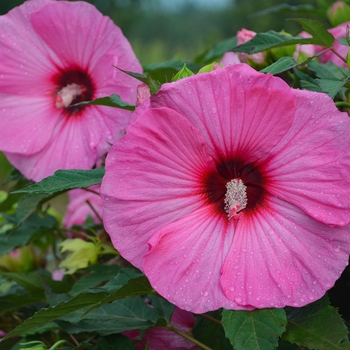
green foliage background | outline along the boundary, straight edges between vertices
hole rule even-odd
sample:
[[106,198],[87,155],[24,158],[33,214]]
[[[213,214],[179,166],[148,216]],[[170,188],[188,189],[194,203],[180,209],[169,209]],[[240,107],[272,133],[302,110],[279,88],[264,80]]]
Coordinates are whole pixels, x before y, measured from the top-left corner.
[[[136,54],[143,64],[148,64],[163,61],[179,56],[184,60],[192,59],[201,52],[211,47],[216,43],[226,38],[234,36],[242,27],[258,32],[263,32],[269,30],[279,31],[283,29],[296,35],[301,27],[296,23],[285,21],[292,16],[288,13],[278,14],[274,13],[258,16],[257,13],[280,4],[285,3],[291,6],[314,5],[321,2],[314,0],[291,0],[282,2],[277,0],[228,0],[227,7],[200,8],[195,1],[187,0],[184,6],[180,6],[176,11],[166,11],[160,4],[160,0],[88,0],[102,12],[112,18],[121,29],[132,45]],[[1,0],[0,5],[0,14],[4,14],[15,6],[21,4],[24,0]],[[329,0],[323,0],[325,8],[333,2]],[[317,19],[316,15],[311,16]]]

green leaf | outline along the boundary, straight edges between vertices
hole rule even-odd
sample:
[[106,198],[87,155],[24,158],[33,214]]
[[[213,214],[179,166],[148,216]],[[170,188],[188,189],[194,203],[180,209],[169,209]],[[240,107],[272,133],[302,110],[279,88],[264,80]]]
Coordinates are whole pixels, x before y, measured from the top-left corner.
[[301,79],[300,84],[302,88],[302,89],[317,92],[322,92],[322,89],[316,84],[309,81],[302,80]]
[[22,287],[17,284],[15,284],[4,293],[0,294],[0,313],[10,310],[15,309],[32,304],[44,301],[44,297],[43,293],[29,293]]
[[[205,315],[200,315],[198,319],[192,332],[195,338],[209,347],[213,350],[234,350],[228,338],[226,338],[224,330],[218,318],[220,318],[220,314],[219,310],[214,312],[210,312]],[[206,315],[212,319],[205,318]]]
[[94,265],[85,270],[91,272],[80,278],[73,286],[70,292],[74,296],[79,294],[89,289],[97,286],[103,282],[109,281],[119,273],[121,267],[114,265],[109,266],[103,265]]
[[346,350],[350,349],[350,345],[348,337],[348,330],[341,317],[335,308],[329,305],[328,297],[323,298],[302,308],[286,308],[288,323],[286,331],[283,336],[283,339],[301,346],[305,346],[310,349],[325,350]]
[[29,292],[33,294],[40,293],[42,294],[42,297],[44,297],[44,290],[40,279],[36,273],[34,272],[22,273],[0,272],[0,276],[5,277],[3,278],[9,279],[17,283],[24,288]]
[[18,226],[32,214],[36,211],[40,211],[41,206],[47,201],[53,198],[53,195],[50,195],[41,193],[39,194],[26,194],[21,197],[18,202],[18,206],[16,211],[16,215],[18,219]]
[[344,86],[348,81],[349,80],[341,80],[323,79],[316,79],[317,85],[321,88],[322,92],[326,93],[329,97],[333,99],[336,95]]
[[127,284],[129,280],[136,279],[140,277],[145,277],[140,271],[133,268],[122,268],[110,281],[103,286],[99,288],[96,288],[91,291],[95,292],[99,292],[103,291],[105,292],[112,293],[118,290]]
[[279,336],[283,333],[286,327],[287,321],[284,309],[257,309],[252,311],[236,311],[224,310],[222,314],[222,322],[226,335],[229,339],[235,350],[273,350],[277,348]]
[[[317,57],[327,50],[324,50],[314,55],[309,57],[305,60],[301,62],[296,62],[292,57],[288,56],[282,57],[277,61],[273,63],[267,67],[261,70],[260,72],[274,74],[279,74],[286,71],[296,67],[298,66],[302,66],[308,64],[312,62],[313,58]],[[312,79],[312,78],[306,75],[306,74],[304,75],[308,77],[308,79]]]
[[[35,240],[36,236],[40,236],[43,234],[47,234],[51,230],[56,227],[57,223],[54,217],[46,214],[39,216],[36,212],[35,214],[30,215],[26,221],[14,231],[14,230],[8,233],[0,234],[0,256],[10,252],[14,249],[21,246],[25,245],[30,242]],[[17,225],[17,220],[13,222]]]
[[205,64],[210,63],[219,58],[221,58],[225,52],[229,51],[235,47],[237,46],[237,38],[236,36],[231,38],[223,40],[202,54],[200,56],[196,57],[195,62]]
[[346,68],[338,66],[334,64],[330,61],[325,64],[321,64],[321,63],[315,61],[311,61],[308,66],[308,69],[316,74],[317,77],[321,79],[336,79],[340,80],[348,77],[349,73],[349,72]]
[[94,309],[112,301],[123,298],[133,296],[144,295],[153,293],[153,289],[149,283],[148,279],[144,276],[140,276],[129,281],[119,289],[111,293],[105,297],[102,297],[99,302],[90,307],[86,313],[90,312]]
[[87,188],[91,186],[96,184],[100,184],[104,175],[105,171],[103,167],[102,167],[91,170],[59,170],[54,173],[54,175],[48,177],[39,182],[22,189],[12,192],[14,193],[47,194],[52,194],[64,191],[75,188]]
[[152,307],[156,309],[158,312],[159,317],[165,320],[167,324],[170,324],[171,318],[172,315],[175,308],[175,305],[172,304],[163,298],[155,295],[148,295],[147,298],[150,299]]
[[152,78],[162,83],[170,82],[175,74],[182,69],[184,63],[186,63],[188,68],[192,71],[198,71],[202,66],[186,62],[174,59],[168,61],[164,62],[147,65],[143,67],[145,72],[148,72]]
[[115,334],[105,337],[100,337],[96,345],[92,350],[137,350],[136,346],[132,340],[125,336],[121,334]]
[[122,69],[116,66],[114,66],[115,68],[128,75],[146,84],[148,83],[149,76],[147,74],[143,74],[129,71],[125,70]]
[[341,44],[346,46],[350,46],[350,42],[348,38],[344,37],[342,38],[337,38],[336,40]]
[[119,95],[115,94],[110,95],[112,96],[101,97],[91,101],[84,101],[73,105],[71,106],[92,105],[97,105],[106,106],[128,110],[133,111],[135,110],[135,106],[131,105],[128,103],[122,100]]
[[[315,61],[311,61],[308,66],[308,69],[312,72],[314,72],[318,79],[313,79],[312,83],[309,75],[307,79],[314,85],[315,83],[320,88],[316,88],[312,91],[318,91],[326,93],[333,99],[340,90],[349,82],[350,78],[348,70],[342,67],[335,65],[331,62],[327,62],[327,64],[322,64]],[[310,86],[309,90],[312,90],[313,86]]]
[[161,84],[159,81],[155,80],[148,74],[143,74],[127,71],[117,67],[114,68],[118,68],[117,69],[140,81],[143,83],[148,85],[150,89],[150,93],[152,94],[156,93],[159,89],[161,85]]
[[[278,350],[303,350],[303,348],[301,348],[295,344],[292,344],[288,342],[283,340],[284,339],[280,339],[279,341],[279,345],[277,349]],[[306,350],[305,347],[304,350]]]
[[280,47],[298,44],[309,44],[314,43],[314,39],[310,38],[295,37],[288,35],[282,34],[271,30],[265,33],[259,33],[253,37],[250,41],[232,48],[231,51],[238,52],[244,52],[250,54],[252,54],[276,47]]
[[27,319],[19,326],[7,334],[6,338],[26,332],[34,327],[38,327],[48,322],[50,322],[81,309],[91,307],[85,314],[89,312],[95,308],[112,301],[133,296],[150,294],[153,290],[145,276],[140,276],[140,277],[130,280],[123,286],[117,290],[111,293],[104,292],[104,291],[99,292],[96,288],[93,293],[88,293],[88,292],[80,294],[68,301],[59,303],[58,305],[51,307],[42,309],[35,313],[32,317]]
[[6,200],[0,203],[0,212],[4,212],[8,210],[10,210],[14,203],[18,202],[18,201],[21,196],[20,194],[9,194]]
[[312,35],[313,39],[313,44],[323,46],[328,48],[332,47],[333,44],[335,39],[332,34],[327,31],[321,23],[310,19],[303,18],[300,18],[296,19],[292,19],[290,20],[296,21],[301,24],[302,28],[307,32]]
[[108,305],[104,305],[81,317],[80,313],[76,313],[64,318],[63,320],[57,320],[56,323],[68,333],[96,332],[103,336],[136,329],[143,330],[155,325],[158,319],[158,315],[157,311],[146,304],[142,298],[138,297],[133,297],[131,298],[118,300]]
[[293,68],[299,65],[292,57],[283,57],[269,66],[260,71],[261,72],[263,73],[278,74]]

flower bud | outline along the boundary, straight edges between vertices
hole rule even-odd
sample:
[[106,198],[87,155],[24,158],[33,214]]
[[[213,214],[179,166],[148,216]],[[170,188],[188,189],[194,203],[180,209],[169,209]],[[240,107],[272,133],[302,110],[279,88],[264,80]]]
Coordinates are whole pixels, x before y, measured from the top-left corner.
[[223,56],[221,60],[221,62],[223,66],[227,66],[235,64],[241,63],[241,62],[238,56],[239,55],[234,52],[226,52]]
[[31,246],[24,246],[14,250],[8,254],[6,254],[0,257],[0,268],[10,272],[27,272],[32,270],[37,266],[36,262],[34,248]]
[[[275,61],[283,57],[290,56],[288,57],[293,56],[294,53],[296,49],[296,45],[291,45],[287,46],[279,47],[271,49],[270,48],[270,52],[273,59]],[[286,37],[292,37],[292,35],[284,31],[282,31],[278,33],[281,34],[285,36]]]
[[144,101],[151,96],[150,88],[147,84],[143,83],[139,85],[138,84],[137,91],[137,95],[136,106],[138,106]]
[[328,9],[327,14],[328,18],[332,26],[337,26],[340,24],[350,21],[350,6],[344,2],[342,1],[337,1]]
[[201,68],[198,72],[199,73],[210,72],[214,70],[219,69],[223,67],[223,65],[216,62],[214,62],[212,63],[207,65]]
[[[239,60],[242,62],[247,63],[253,67],[256,68],[263,66],[265,62],[265,52],[261,52],[253,54],[242,53],[238,53]],[[245,43],[249,41],[254,38],[257,33],[244,28],[237,32],[237,44],[240,45]]]
[[172,81],[176,81],[181,79],[184,78],[194,75],[194,73],[186,67],[186,63],[185,63],[182,69],[173,77]]

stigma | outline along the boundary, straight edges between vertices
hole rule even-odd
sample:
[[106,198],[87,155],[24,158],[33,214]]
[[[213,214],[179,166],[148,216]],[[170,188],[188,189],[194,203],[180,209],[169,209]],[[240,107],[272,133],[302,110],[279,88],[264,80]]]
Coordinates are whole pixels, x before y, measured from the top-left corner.
[[229,220],[233,218],[238,218],[241,211],[246,208],[247,204],[247,188],[244,184],[241,179],[233,179],[226,184],[226,192],[224,202],[225,206],[224,208],[228,216]]
[[74,83],[67,85],[57,92],[55,104],[57,109],[58,108],[65,108],[69,107],[76,98],[81,95],[85,92],[85,88],[81,86]]

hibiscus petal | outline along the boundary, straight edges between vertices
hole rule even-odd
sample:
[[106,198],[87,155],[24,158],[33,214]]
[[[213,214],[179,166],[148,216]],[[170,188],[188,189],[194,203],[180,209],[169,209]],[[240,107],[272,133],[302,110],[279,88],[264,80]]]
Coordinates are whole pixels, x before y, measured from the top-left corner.
[[232,246],[222,270],[221,284],[226,296],[241,306],[252,306],[257,308],[282,307],[286,305],[300,307],[320,298],[334,283],[340,276],[343,270],[348,263],[348,255],[350,251],[349,232],[349,227],[330,227],[315,220],[296,207],[276,198],[269,198],[268,207],[262,208],[250,216],[242,216],[237,225]]
[[1,102],[0,135],[0,149],[5,152],[13,152],[30,155],[39,151],[47,144],[51,137],[56,120],[60,117],[61,112],[53,108],[49,100],[45,97],[34,97],[22,96],[19,103],[19,96],[11,95],[4,95],[0,94]]
[[[142,70],[136,58],[132,59],[128,62],[126,62],[119,57],[113,52],[113,54],[106,54],[102,56],[98,64],[94,67],[90,67],[90,73],[94,78],[96,88],[96,92],[94,98],[109,96],[113,94],[120,95],[121,99],[131,104],[135,105],[136,101],[136,95],[137,87],[141,82],[116,68],[116,66],[123,68],[122,69],[134,72],[141,72]],[[130,117],[130,111],[120,109],[120,111],[126,114]],[[108,110],[111,111],[111,115],[119,110],[109,108]]]
[[[94,106],[90,106],[89,118],[92,120],[87,123],[80,118],[73,118],[62,116],[57,125],[51,138],[51,142],[44,148],[40,151],[34,154],[24,157],[20,155],[12,153],[6,153],[7,157],[12,164],[28,178],[38,181],[52,174],[57,170],[62,169],[91,169],[97,160],[97,151],[96,146],[100,140],[101,134],[100,130],[101,124],[98,118],[99,114]],[[49,161],[55,158],[55,162]],[[74,139],[74,145],[71,144]]]
[[224,294],[220,284],[220,271],[232,242],[234,230],[233,223],[229,224],[213,213],[211,207],[205,206],[191,214],[159,230],[149,241],[150,249],[149,253],[145,255],[144,260],[145,272],[155,290],[168,300],[183,309],[196,313],[202,313],[222,307],[237,309],[236,303],[229,301]]
[[203,186],[200,180],[203,172],[216,169],[206,147],[198,131],[183,117],[174,111],[164,108],[152,110],[142,115],[129,129],[128,133],[117,143],[111,149],[106,160],[106,174],[102,182],[101,193],[104,202],[103,215],[105,228],[109,233],[116,248],[125,258],[138,267],[142,268],[142,256],[148,252],[147,241],[166,223],[170,223],[192,212],[203,204]]
[[294,90],[297,106],[295,120],[289,132],[268,158],[264,166],[264,172],[269,180],[266,189],[274,195],[301,208],[314,218],[327,224],[344,225],[350,223],[350,206],[349,202],[350,194],[350,123],[347,114],[339,112],[334,105],[333,101],[324,94],[319,94],[312,92]]
[[56,54],[52,52],[35,32],[29,23],[29,19],[30,13],[52,1],[46,0],[38,0],[36,1],[27,1],[19,7],[17,7],[4,16],[0,16],[0,42],[1,46],[0,55],[0,93],[20,95],[52,94],[52,89],[49,79],[54,74],[58,60]]
[[[42,38],[45,42],[60,58],[63,64],[68,66],[74,63],[79,63],[79,66],[86,70],[90,66],[94,67],[99,61],[101,57],[112,48],[117,51],[119,47],[125,46],[126,39],[122,34],[120,28],[116,27],[110,18],[99,13],[94,6],[85,2],[76,2],[72,3],[62,2],[48,4],[31,15],[31,23],[38,36]],[[103,40],[99,39],[103,34]],[[118,43],[116,48],[115,42]],[[93,27],[90,23],[94,23]]]
[[[280,79],[269,75],[263,75],[245,64],[238,64],[208,73],[204,73],[183,79],[174,83],[164,84],[158,93],[151,97],[151,107],[158,107],[165,106],[175,110],[187,118],[201,133],[209,147],[211,153],[217,162],[221,156],[227,157],[244,156],[245,163],[251,163],[268,153],[284,136],[292,123],[295,109],[294,96],[287,84]],[[144,104],[133,118],[134,121],[148,104]]]

